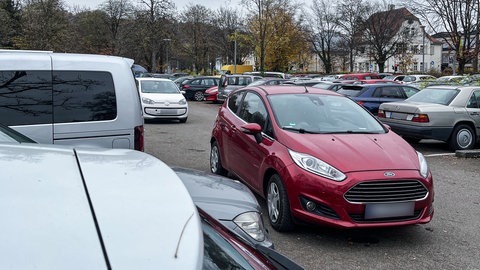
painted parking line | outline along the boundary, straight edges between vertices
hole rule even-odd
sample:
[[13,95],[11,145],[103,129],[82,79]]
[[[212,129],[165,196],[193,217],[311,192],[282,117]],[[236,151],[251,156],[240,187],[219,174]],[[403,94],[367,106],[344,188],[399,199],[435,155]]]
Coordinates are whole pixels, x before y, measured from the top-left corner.
[[456,154],[454,153],[439,153],[437,154],[433,154],[423,155],[426,157],[430,157],[445,156],[453,156]]

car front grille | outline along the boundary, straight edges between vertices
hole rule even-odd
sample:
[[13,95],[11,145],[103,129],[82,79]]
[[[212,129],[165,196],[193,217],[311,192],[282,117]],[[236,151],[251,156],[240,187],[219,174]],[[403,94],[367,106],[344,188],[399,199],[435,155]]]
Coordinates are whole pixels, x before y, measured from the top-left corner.
[[368,181],[359,183],[346,192],[344,196],[347,201],[353,203],[378,203],[399,202],[420,200],[425,198],[428,194],[428,190],[422,183],[416,180],[376,180],[374,181]]

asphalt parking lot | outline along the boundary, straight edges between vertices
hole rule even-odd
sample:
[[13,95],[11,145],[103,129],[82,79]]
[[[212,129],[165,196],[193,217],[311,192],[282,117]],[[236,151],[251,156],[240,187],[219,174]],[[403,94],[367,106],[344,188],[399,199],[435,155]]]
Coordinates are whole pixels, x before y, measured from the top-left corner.
[[[428,224],[403,227],[361,230],[340,230],[324,227],[300,226],[292,233],[277,233],[268,226],[277,250],[294,260],[307,269],[480,269],[480,233],[478,229],[480,225],[480,160],[476,158],[459,158],[442,143],[435,141],[424,141],[412,146],[425,155],[434,177],[435,189],[435,214],[433,220]],[[217,110],[219,105],[197,102],[190,102],[190,116],[186,124],[166,121],[150,122],[145,125],[146,141],[146,152],[155,155],[169,165],[187,167],[208,171],[209,147],[209,138]],[[258,200],[264,206],[264,200]]]

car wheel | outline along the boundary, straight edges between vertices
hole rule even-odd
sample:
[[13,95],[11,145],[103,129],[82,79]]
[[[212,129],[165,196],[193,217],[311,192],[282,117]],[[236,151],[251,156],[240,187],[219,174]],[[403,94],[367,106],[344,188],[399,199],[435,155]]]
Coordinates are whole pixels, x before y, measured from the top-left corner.
[[197,101],[203,101],[204,99],[204,93],[201,91],[196,91],[194,94],[194,100]]
[[421,139],[413,137],[405,136],[402,138],[409,143],[418,143]]
[[473,130],[470,126],[466,125],[459,125],[455,127],[450,139],[449,144],[450,144],[450,148],[454,150],[462,150],[471,149],[474,147],[475,143],[475,135]]
[[226,176],[228,172],[223,168],[221,160],[219,148],[218,144],[215,140],[211,145],[210,162],[210,169],[212,173],[217,174],[224,176]]
[[290,211],[290,205],[288,199],[287,193],[283,183],[279,175],[275,174],[270,177],[267,187],[267,199],[268,215],[271,225],[275,230],[280,231],[291,231],[294,227],[293,219],[292,219]]

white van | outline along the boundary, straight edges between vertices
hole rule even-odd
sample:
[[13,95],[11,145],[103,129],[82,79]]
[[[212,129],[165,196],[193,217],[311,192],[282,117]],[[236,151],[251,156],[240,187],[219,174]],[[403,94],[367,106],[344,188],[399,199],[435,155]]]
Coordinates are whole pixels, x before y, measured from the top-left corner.
[[127,148],[143,151],[143,119],[140,101],[132,70],[133,60],[114,56],[59,53],[43,51],[30,51],[0,50],[0,123],[7,125],[40,143],[88,146],[111,148]]

